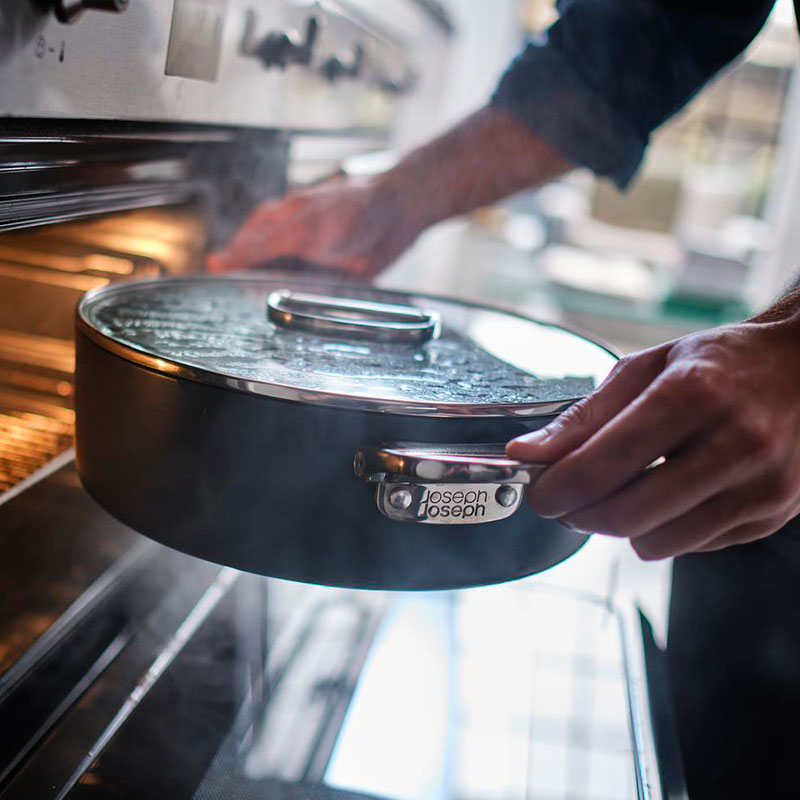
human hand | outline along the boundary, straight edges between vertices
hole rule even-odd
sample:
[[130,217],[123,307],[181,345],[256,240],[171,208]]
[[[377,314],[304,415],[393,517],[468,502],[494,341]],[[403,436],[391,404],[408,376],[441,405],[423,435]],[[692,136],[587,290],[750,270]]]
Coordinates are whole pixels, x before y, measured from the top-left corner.
[[280,199],[269,201],[256,208],[225,249],[208,257],[207,270],[217,273],[249,268],[282,257],[294,257],[325,267],[343,270],[365,277],[372,277],[390,264],[413,240],[421,229],[413,223],[412,215],[402,208],[400,194],[381,180],[361,184],[345,178],[334,178],[316,186],[292,193]]
[[542,184],[568,171],[574,165],[510,113],[488,106],[473,113],[441,135],[415,149],[391,169],[365,183],[339,177],[258,206],[224,251],[208,257],[207,267],[212,273],[248,268],[277,258],[291,257],[371,278],[391,263],[424,229],[445,219],[464,214],[526,188]]
[[800,323],[789,310],[800,305],[797,294],[763,316],[748,322],[696,333],[623,359],[596,392],[571,407],[548,426],[509,442],[507,453],[512,459],[553,464],[527,492],[532,510],[573,529],[629,538],[641,558],[650,560],[692,552],[705,552],[756,540],[775,532],[800,511]]

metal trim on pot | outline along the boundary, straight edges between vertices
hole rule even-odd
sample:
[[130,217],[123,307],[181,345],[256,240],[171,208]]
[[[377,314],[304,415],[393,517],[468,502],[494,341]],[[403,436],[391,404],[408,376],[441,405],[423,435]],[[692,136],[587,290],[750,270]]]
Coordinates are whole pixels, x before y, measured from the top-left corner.
[[[86,293],[77,307],[77,330],[100,347],[128,361],[164,374],[231,390],[287,401],[347,410],[430,418],[515,418],[520,420],[557,415],[582,397],[569,397],[552,402],[548,401],[514,405],[490,403],[435,403],[358,397],[330,391],[303,389],[278,383],[267,383],[237,378],[155,355],[131,345],[125,344],[99,331],[86,317],[86,310],[100,293],[106,296],[124,292],[133,285],[144,288],[157,284],[165,286],[190,282],[212,282],[220,279],[214,276],[193,276],[189,278],[182,277],[162,278],[150,281],[119,281],[108,287],[92,290]],[[450,298],[424,293],[413,296],[424,301],[453,302]],[[586,338],[584,335],[565,326],[548,323],[538,323],[544,326]],[[253,275],[236,274],[225,277],[225,281],[255,282]],[[610,347],[590,339],[593,345],[616,360],[617,356]],[[458,300],[460,305],[468,309],[484,310],[486,306],[476,303]],[[524,321],[531,321],[524,315],[502,309],[503,315]],[[287,275],[287,283],[303,285],[303,280]],[[317,286],[319,281],[307,281],[309,288]],[[390,295],[394,292],[381,292]]]

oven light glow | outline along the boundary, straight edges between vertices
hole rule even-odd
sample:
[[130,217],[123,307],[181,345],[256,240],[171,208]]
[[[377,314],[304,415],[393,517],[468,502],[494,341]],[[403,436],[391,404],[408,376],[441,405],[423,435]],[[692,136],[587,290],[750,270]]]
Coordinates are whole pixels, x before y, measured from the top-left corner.
[[99,254],[92,254],[85,257],[83,261],[86,269],[103,272],[107,272],[122,275],[128,275],[132,273],[134,269],[134,265],[131,260]]

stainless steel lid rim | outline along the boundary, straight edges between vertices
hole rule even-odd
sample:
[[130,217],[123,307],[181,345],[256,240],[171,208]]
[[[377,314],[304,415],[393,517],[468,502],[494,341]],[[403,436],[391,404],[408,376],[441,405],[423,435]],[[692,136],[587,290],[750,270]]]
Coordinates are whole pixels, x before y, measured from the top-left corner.
[[81,334],[91,341],[114,355],[139,366],[175,379],[216,386],[221,389],[283,402],[296,403],[309,406],[323,406],[339,410],[409,417],[420,417],[446,419],[537,419],[556,416],[582,397],[576,397],[557,403],[541,403],[525,408],[511,410],[507,406],[486,404],[438,406],[420,404],[380,403],[364,402],[344,394],[315,392],[307,394],[292,387],[278,384],[267,385],[231,378],[222,379],[215,373],[153,356],[143,351],[123,345],[86,324],[84,320],[79,319],[78,326]]
[[[363,419],[385,420],[389,431],[393,430],[393,424],[401,425],[404,433],[389,435],[392,445],[399,438],[413,439],[418,447],[452,445],[461,447],[464,443],[480,448],[489,438],[485,432],[488,426],[497,434],[508,439],[536,429],[545,425],[580,397],[555,408],[549,413],[540,412],[530,416],[503,414],[448,414],[424,413],[424,405],[413,409],[413,413],[401,413],[396,406],[382,408],[378,407],[367,409],[347,404],[345,395],[342,404],[327,404],[295,397],[290,386],[286,396],[261,394],[231,383],[220,384],[187,374],[174,375],[147,363],[141,363],[118,353],[114,347],[114,341],[83,325],[79,319],[77,324],[76,342],[86,343],[122,364],[187,387],[197,386],[212,389],[224,395],[242,395],[264,405],[264,409],[294,407],[318,414],[324,414],[331,422]],[[356,445],[379,444],[378,440],[353,440]],[[380,444],[387,444],[387,440],[380,438]],[[106,341],[97,341],[100,336]]]
[[[171,376],[272,399],[358,411],[405,416],[448,418],[537,418],[556,415],[584,396],[578,393],[556,399],[514,403],[451,402],[445,401],[430,402],[411,399],[369,397],[317,388],[305,388],[275,381],[251,380],[205,368],[149,351],[145,348],[104,333],[89,318],[88,312],[98,298],[108,299],[125,292],[177,286],[210,285],[215,282],[263,289],[265,282],[282,285],[282,277],[269,275],[260,278],[251,274],[236,274],[221,278],[214,276],[193,276],[189,278],[164,278],[153,281],[122,281],[87,294],[78,306],[77,315],[78,330],[99,346],[126,360]],[[355,297],[413,298],[420,301],[456,305],[467,309],[494,314],[556,332],[575,336],[594,349],[608,355],[609,367],[617,357],[609,348],[571,331],[566,327],[532,320],[524,315],[470,302],[458,301],[431,294],[409,294],[388,290],[377,290],[355,284],[348,280],[333,280],[327,276],[321,280],[323,288],[344,289]],[[308,278],[286,275],[285,283],[311,289],[320,285],[320,279]]]

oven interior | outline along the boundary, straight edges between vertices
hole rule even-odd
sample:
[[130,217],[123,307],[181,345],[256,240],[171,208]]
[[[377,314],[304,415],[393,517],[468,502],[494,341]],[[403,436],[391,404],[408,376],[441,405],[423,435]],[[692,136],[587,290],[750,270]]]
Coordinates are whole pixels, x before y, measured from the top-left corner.
[[72,375],[74,368],[73,334],[75,305],[84,292],[117,281],[201,271],[207,248],[225,240],[258,199],[284,192],[288,143],[280,134],[189,127],[114,125],[107,123],[62,124],[54,132],[52,123],[29,124],[0,130],[0,153],[6,173],[0,197],[0,474],[0,493],[18,484],[71,445],[74,424]]

